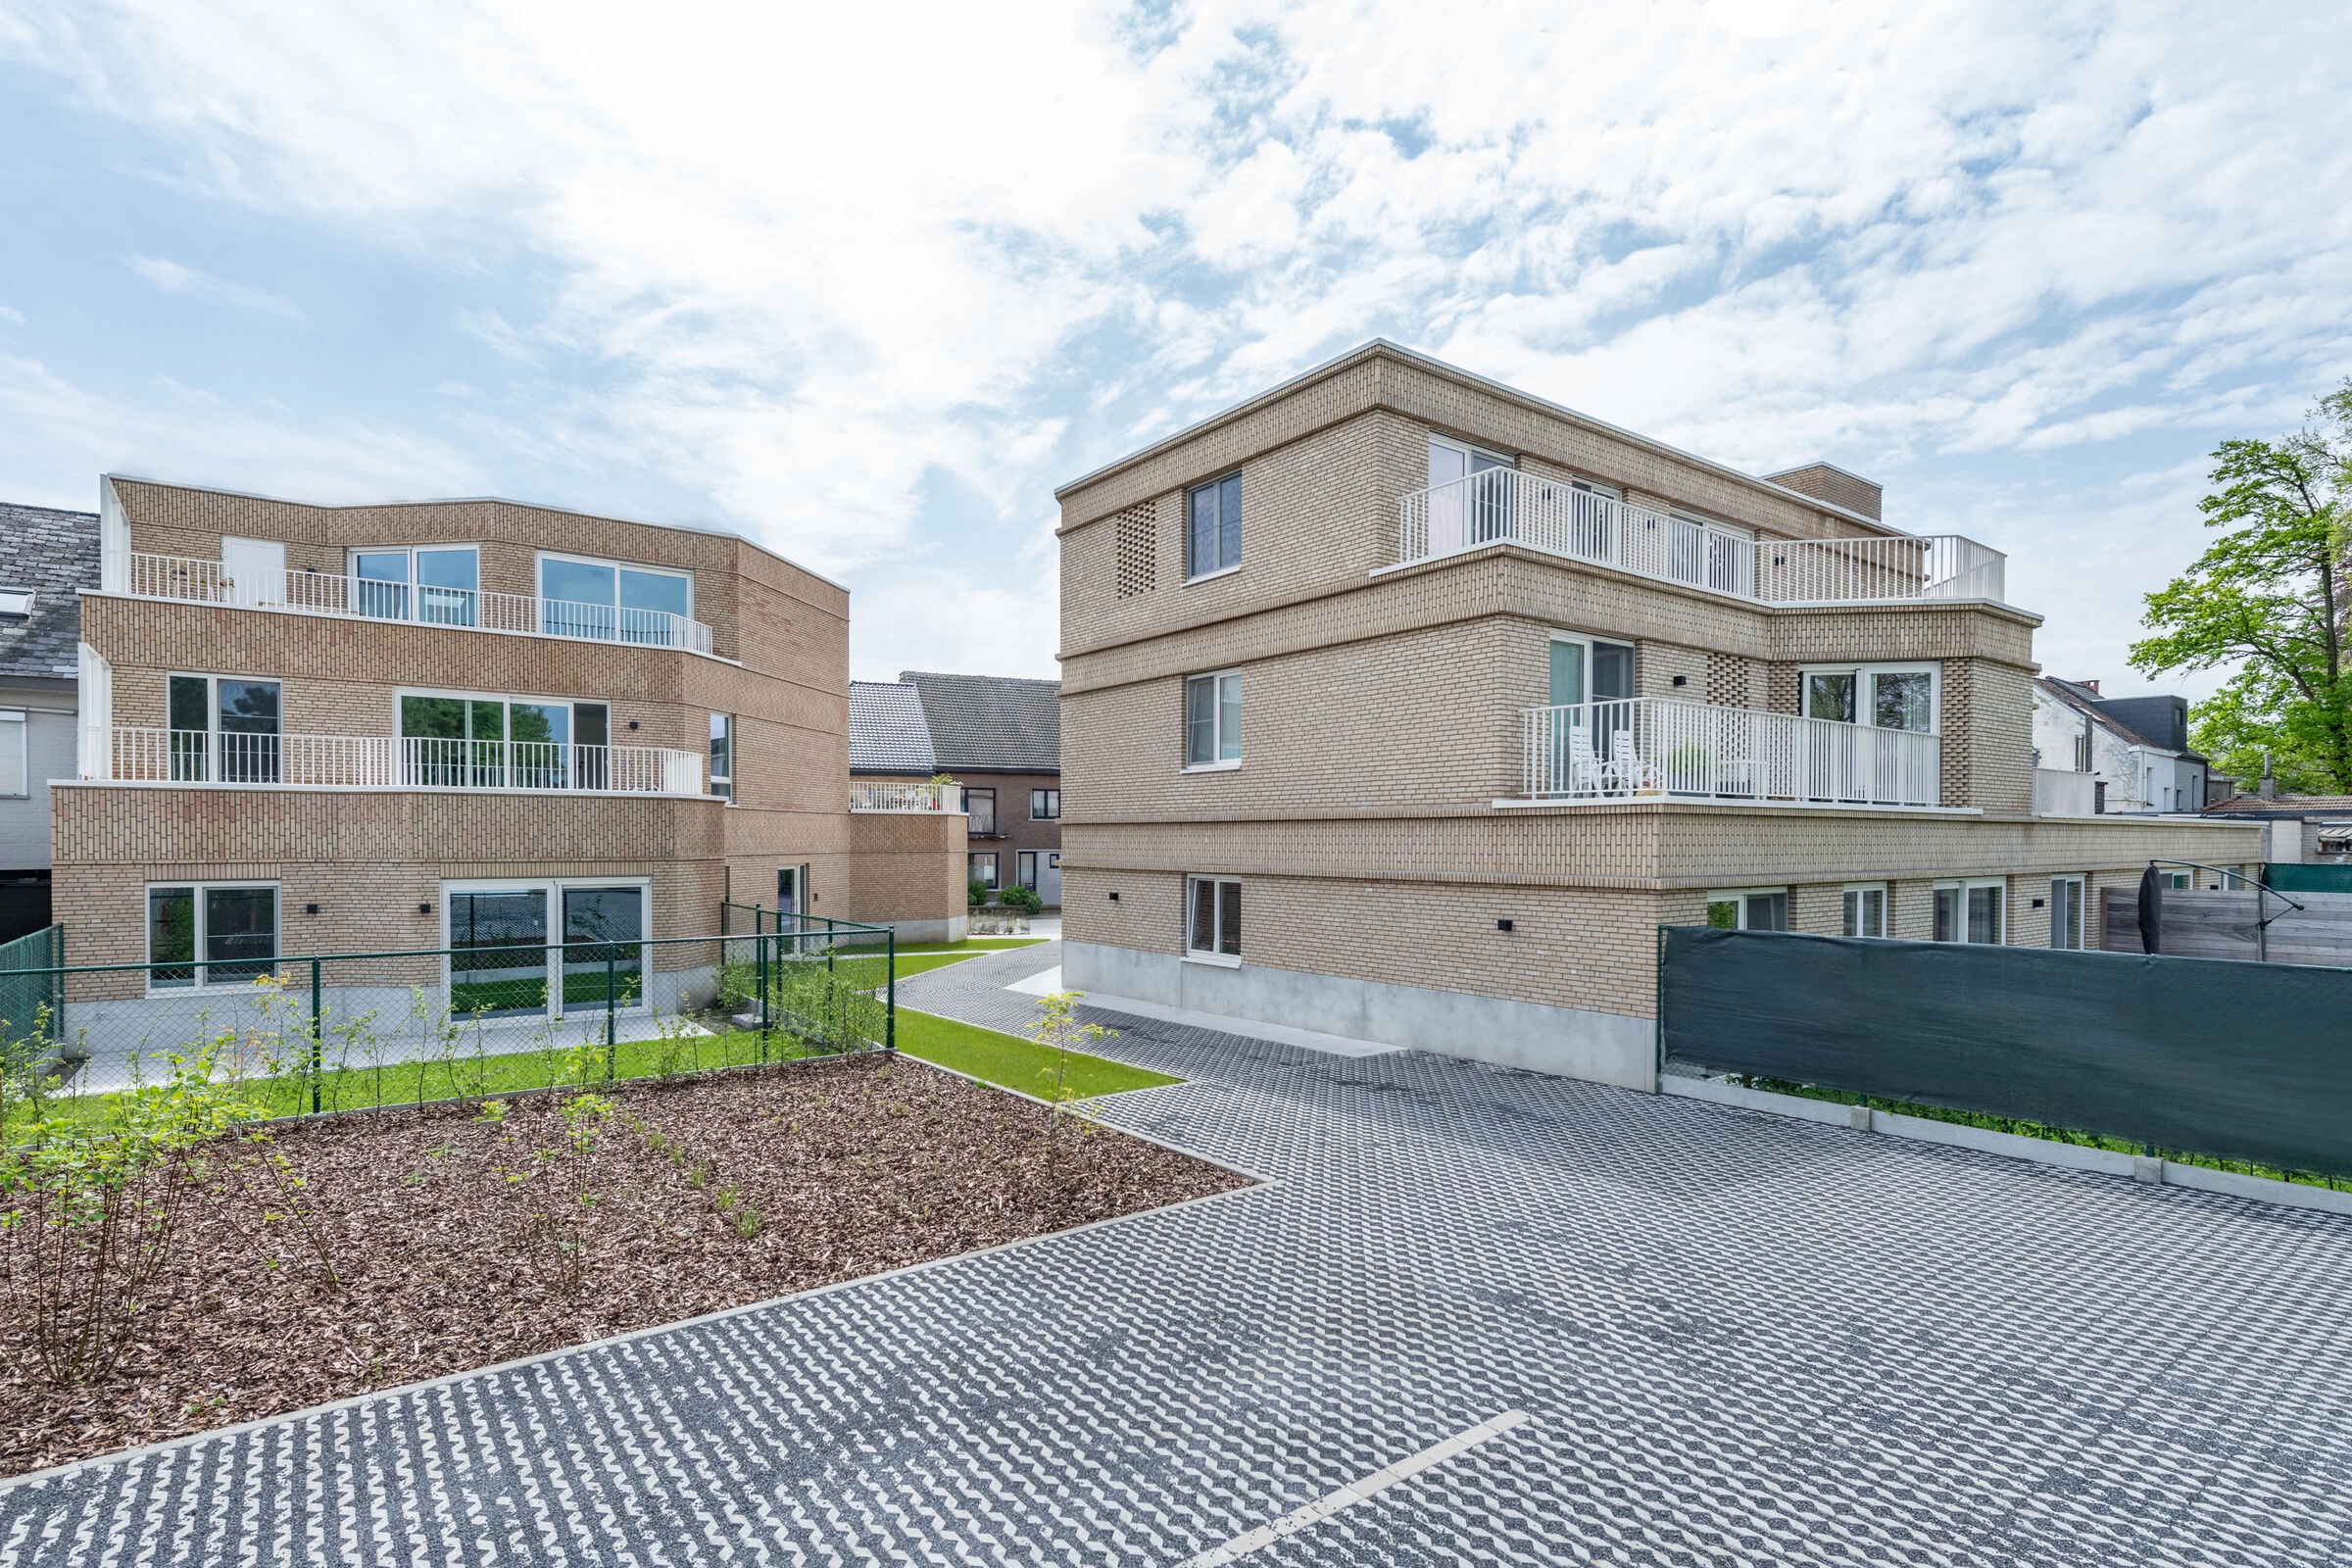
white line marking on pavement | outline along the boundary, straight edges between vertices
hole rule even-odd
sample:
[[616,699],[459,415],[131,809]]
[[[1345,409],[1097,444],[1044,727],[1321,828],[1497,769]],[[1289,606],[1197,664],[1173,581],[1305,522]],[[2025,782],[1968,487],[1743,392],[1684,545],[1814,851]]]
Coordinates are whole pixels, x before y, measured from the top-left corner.
[[1455,1456],[1530,1419],[1525,1411],[1508,1410],[1359,1480],[1343,1487],[1280,1518],[1184,1561],[1176,1568],[1220,1568],[1366,1499],[1383,1490]]

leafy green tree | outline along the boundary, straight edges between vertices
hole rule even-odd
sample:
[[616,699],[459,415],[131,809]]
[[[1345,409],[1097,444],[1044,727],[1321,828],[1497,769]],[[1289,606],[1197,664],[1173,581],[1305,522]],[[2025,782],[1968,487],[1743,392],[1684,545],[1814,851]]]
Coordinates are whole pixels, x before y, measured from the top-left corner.
[[2280,441],[2228,440],[2214,454],[2213,492],[2199,502],[2208,527],[2227,529],[2183,574],[2147,598],[2143,623],[2155,634],[2132,645],[2129,662],[2145,674],[2236,665],[2238,670],[2214,696],[2192,709],[2192,741],[2225,774],[2253,775],[2269,752],[2283,789],[2316,793],[2352,793],[2352,378],[2316,405],[2302,429]]

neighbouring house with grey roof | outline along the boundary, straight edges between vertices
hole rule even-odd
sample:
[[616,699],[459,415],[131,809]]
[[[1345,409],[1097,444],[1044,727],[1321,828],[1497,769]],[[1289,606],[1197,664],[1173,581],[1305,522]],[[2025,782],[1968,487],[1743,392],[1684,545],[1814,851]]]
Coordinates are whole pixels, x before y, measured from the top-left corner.
[[1050,907],[1060,904],[1060,813],[1059,682],[906,670],[897,683],[853,682],[851,692],[851,771],[855,781],[915,782],[945,773],[963,788],[971,877],[992,887],[1018,885],[1033,888]]
[[2070,775],[2088,784],[2079,793],[2092,802],[2086,809],[2109,814],[2198,812],[2207,803],[2208,760],[2188,748],[2186,699],[2170,695],[2124,699],[2103,699],[2097,681],[2073,681],[2044,676],[2034,680],[2033,691],[2037,802],[2066,792],[2053,787],[2065,780],[2044,774]]
[[49,779],[75,776],[79,590],[99,587],[99,516],[89,513],[0,503],[0,942],[49,924],[50,818]]

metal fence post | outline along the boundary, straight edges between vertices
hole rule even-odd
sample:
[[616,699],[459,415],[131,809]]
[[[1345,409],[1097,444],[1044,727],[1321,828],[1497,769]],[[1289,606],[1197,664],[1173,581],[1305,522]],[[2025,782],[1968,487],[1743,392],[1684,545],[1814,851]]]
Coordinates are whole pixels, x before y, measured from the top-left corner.
[[322,1014],[321,960],[315,956],[310,960],[311,976],[311,1013],[310,1067],[313,1114],[318,1113],[322,1107]]
[[895,925],[887,928],[887,957],[888,969],[886,1010],[885,1048],[886,1054],[895,1053]]
[[616,965],[616,950],[608,945],[607,965],[607,1016],[606,1039],[608,1061],[608,1082],[615,1077],[616,1059],[615,995]]
[[764,935],[755,934],[755,960],[760,1037],[760,1056],[761,1061],[766,1061],[769,1045],[769,1005],[768,1002],[769,982],[768,974],[769,964],[768,945]]

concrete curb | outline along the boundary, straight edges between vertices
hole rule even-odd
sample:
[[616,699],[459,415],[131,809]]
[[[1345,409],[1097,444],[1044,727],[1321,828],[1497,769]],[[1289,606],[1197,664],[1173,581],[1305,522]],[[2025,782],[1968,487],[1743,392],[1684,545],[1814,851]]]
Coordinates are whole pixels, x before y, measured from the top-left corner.
[[1659,1080],[1662,1094],[2037,1162],[2330,1214],[2352,1216],[2352,1192],[2322,1188],[2151,1157],[1748,1088],[1718,1078],[1692,1078],[1668,1075]]

